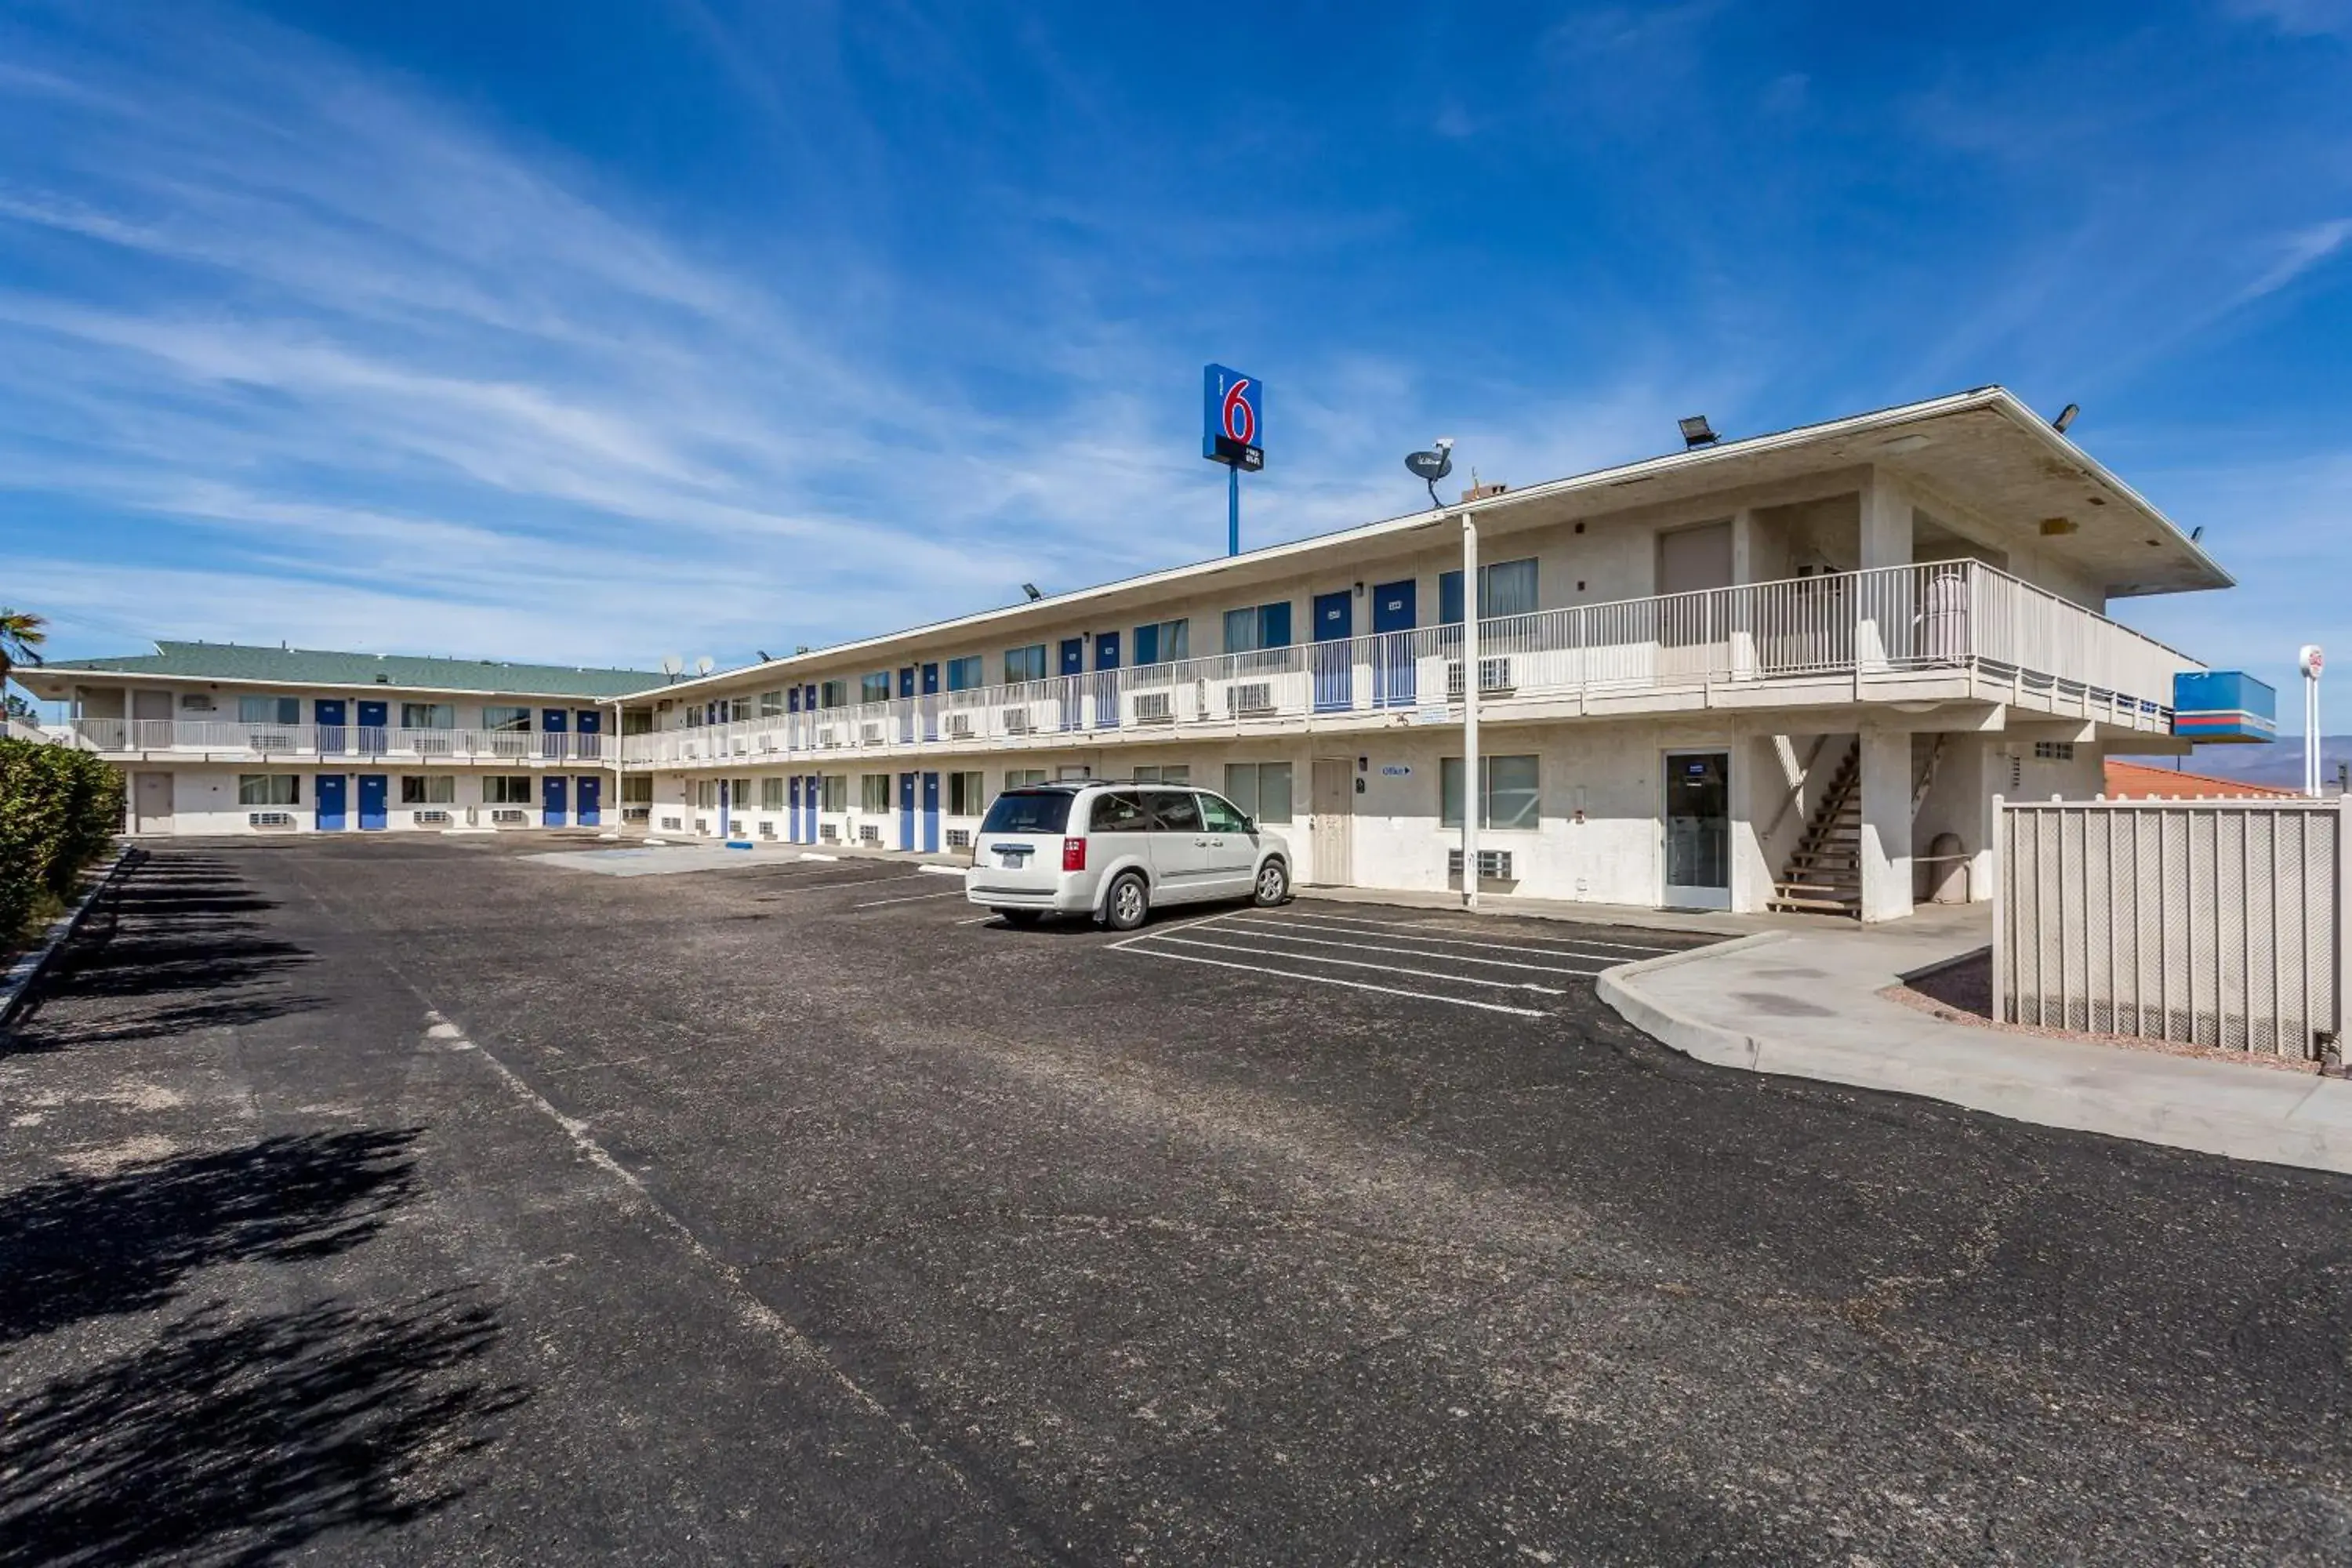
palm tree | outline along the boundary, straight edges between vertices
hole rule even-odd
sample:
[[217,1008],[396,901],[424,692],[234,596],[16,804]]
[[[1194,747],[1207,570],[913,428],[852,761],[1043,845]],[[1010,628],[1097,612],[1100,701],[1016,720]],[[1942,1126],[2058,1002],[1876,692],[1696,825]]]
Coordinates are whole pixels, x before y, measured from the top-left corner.
[[37,648],[47,640],[46,619],[38,615],[0,606],[0,685],[4,683],[17,663],[38,665],[43,661]]

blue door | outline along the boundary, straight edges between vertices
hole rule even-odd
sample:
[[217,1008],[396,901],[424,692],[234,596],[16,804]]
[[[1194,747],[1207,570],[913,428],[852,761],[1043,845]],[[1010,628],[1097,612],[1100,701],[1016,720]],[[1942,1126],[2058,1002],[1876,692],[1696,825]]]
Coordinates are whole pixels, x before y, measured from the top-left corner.
[[1372,632],[1383,639],[1375,645],[1373,658],[1374,705],[1411,707],[1417,701],[1417,649],[1411,637],[1386,635],[1409,633],[1417,626],[1417,583],[1410,578],[1372,587]]
[[912,773],[901,773],[898,777],[898,848],[912,851],[916,845],[916,794],[917,775]]
[[603,757],[601,742],[601,713],[595,710],[582,710],[575,712],[575,733],[582,738],[576,742],[575,754],[583,758],[594,759]]
[[542,826],[560,826],[565,825],[567,815],[567,780],[564,775],[550,774],[542,776]]
[[347,776],[338,773],[316,774],[316,826],[322,831],[339,831],[346,828],[347,792]]
[[1101,728],[1118,727],[1120,721],[1119,688],[1117,674],[1120,660],[1119,634],[1114,631],[1097,634],[1096,639],[1096,672],[1093,695],[1093,725]]
[[346,705],[343,700],[314,700],[314,721],[318,729],[318,750],[320,754],[338,754],[348,750],[348,737],[346,730]]
[[[916,716],[913,703],[908,700],[899,717],[899,738],[902,743],[911,743],[916,738]],[[898,696],[903,700],[910,700],[915,696],[918,672],[916,667],[909,666],[899,668],[898,679]]]
[[926,700],[922,703],[923,718],[923,739],[928,742],[935,742],[938,738],[939,704],[936,700],[940,690],[940,668],[937,662],[924,664],[921,668],[920,693]]
[[818,816],[821,799],[821,775],[807,775],[803,782],[804,842],[813,844],[818,841]]
[[601,775],[581,775],[576,781],[577,821],[582,826],[601,826]]
[[386,748],[385,731],[388,722],[387,702],[362,700],[357,703],[358,729],[357,743],[360,751],[369,755],[381,755]]
[[937,853],[940,847],[940,775],[934,771],[922,773],[922,808],[923,817],[922,847],[926,853]]
[[358,827],[363,831],[383,830],[388,827],[388,774],[361,774],[358,779]]
[[548,759],[559,759],[565,754],[565,734],[568,725],[568,711],[560,708],[542,710],[542,731],[541,754]]
[[723,778],[718,781],[718,817],[719,837],[723,839],[732,837],[730,830],[730,782]]
[[1313,601],[1312,661],[1315,708],[1318,711],[1346,710],[1352,708],[1352,596],[1349,589],[1316,595]]
[[789,805],[786,834],[788,842],[805,842],[802,837],[802,779],[800,775],[791,775],[788,780]]

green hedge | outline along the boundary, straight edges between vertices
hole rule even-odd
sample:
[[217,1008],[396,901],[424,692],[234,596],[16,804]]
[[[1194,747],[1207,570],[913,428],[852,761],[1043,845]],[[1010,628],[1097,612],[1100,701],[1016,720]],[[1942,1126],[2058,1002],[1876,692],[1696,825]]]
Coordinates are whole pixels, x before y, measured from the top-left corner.
[[107,854],[123,816],[123,775],[91,753],[55,744],[0,738],[0,949],[21,934],[47,892],[63,900],[72,892],[80,872]]

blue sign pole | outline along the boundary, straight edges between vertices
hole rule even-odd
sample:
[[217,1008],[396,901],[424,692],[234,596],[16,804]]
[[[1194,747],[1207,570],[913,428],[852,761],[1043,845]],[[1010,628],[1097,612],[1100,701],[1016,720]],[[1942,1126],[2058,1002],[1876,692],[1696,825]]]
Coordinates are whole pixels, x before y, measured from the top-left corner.
[[1263,386],[1256,379],[1213,363],[1204,367],[1202,456],[1228,467],[1229,554],[1239,554],[1239,503],[1238,473],[1245,468],[1254,471],[1263,467]]
[[1239,552],[1239,512],[1238,466],[1229,466],[1229,555],[1237,555]]

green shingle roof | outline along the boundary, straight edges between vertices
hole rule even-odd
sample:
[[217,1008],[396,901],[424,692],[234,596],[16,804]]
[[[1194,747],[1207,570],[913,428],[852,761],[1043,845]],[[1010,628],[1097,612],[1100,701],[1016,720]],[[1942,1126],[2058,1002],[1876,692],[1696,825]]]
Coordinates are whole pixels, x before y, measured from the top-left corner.
[[129,674],[275,683],[291,686],[371,686],[520,695],[610,699],[644,691],[665,683],[659,674],[625,669],[514,663],[494,660],[376,654],[158,640],[155,654],[49,662],[37,668],[44,673],[72,672]]

